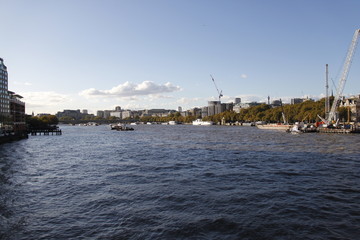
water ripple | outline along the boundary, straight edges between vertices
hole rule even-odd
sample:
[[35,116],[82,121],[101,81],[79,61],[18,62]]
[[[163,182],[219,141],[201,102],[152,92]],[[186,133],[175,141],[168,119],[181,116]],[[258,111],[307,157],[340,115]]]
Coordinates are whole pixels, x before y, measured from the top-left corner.
[[297,136],[278,132],[264,131],[248,127],[143,126],[139,125],[133,132],[110,131],[107,126],[91,127],[77,127],[63,126],[63,136],[32,136],[26,140],[0,146],[0,239],[356,239],[360,234],[360,188],[359,135],[304,134]]

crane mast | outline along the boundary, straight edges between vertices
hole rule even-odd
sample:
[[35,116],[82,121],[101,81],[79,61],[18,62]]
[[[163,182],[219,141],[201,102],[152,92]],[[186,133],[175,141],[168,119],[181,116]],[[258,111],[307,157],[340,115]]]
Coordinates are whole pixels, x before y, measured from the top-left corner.
[[360,33],[360,29],[357,29],[355,32],[346,57],[341,77],[339,81],[339,85],[337,89],[337,92],[334,99],[332,106],[325,123],[330,124],[332,120],[336,120],[336,110],[339,104],[340,99],[344,89],[345,84],[350,68],[353,56],[355,52],[358,40]]
[[221,98],[223,96],[222,91],[223,90],[219,91],[219,90],[212,75],[210,75],[214,84],[216,89],[218,93],[218,94],[219,103]]

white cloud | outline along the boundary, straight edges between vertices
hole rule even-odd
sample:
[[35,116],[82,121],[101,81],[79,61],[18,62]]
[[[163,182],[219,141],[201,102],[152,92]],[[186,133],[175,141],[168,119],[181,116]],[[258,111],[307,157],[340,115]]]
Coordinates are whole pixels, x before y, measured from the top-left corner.
[[28,82],[20,82],[14,81],[14,83],[13,81],[14,85],[19,85],[28,86],[32,86],[32,83]]
[[38,108],[44,107],[55,106],[61,103],[61,104],[72,101],[68,95],[52,92],[25,92],[20,94],[24,97],[23,101],[25,101],[27,107],[40,107]]
[[161,97],[160,94],[173,92],[182,90],[179,86],[175,86],[169,82],[162,85],[157,84],[151,81],[145,81],[139,84],[131,83],[127,81],[127,82],[114,87],[109,90],[98,90],[94,88],[86,89],[79,93],[80,96],[88,97],[113,97],[126,98],[138,96],[144,96]]
[[244,79],[248,78],[247,77],[247,75],[245,74],[241,74],[241,78]]

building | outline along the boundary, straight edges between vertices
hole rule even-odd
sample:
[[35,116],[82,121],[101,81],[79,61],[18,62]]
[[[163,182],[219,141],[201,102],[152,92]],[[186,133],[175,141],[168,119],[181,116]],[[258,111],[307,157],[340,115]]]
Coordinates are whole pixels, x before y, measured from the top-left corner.
[[134,118],[133,117],[132,111],[128,110],[123,110],[122,113],[122,119],[130,118]]
[[142,116],[146,116],[159,117],[165,117],[172,113],[177,112],[173,110],[159,109],[150,109],[148,110],[144,110],[142,114]]
[[104,118],[107,119],[112,115],[109,114],[113,111],[111,110],[104,110]]
[[350,121],[355,122],[360,122],[360,95],[356,96],[355,96],[345,99],[343,99],[340,103],[340,107],[345,107],[349,109]]
[[219,101],[208,101],[208,114],[206,115],[210,116],[221,113],[221,102]]
[[293,98],[292,100],[291,98],[291,103],[292,105],[297,104],[298,104],[302,103],[306,100],[302,98]]
[[227,111],[231,111],[233,110],[234,104],[232,103],[222,103],[221,106],[221,110],[222,112]]
[[233,107],[233,111],[237,113],[240,113],[241,109],[245,109],[255,106],[260,105],[260,103],[255,102],[251,102],[249,103],[243,103],[235,104]]
[[26,121],[25,106],[25,102],[22,102],[20,99],[24,98],[23,97],[10,91],[8,91],[10,99],[9,98],[10,108],[10,117],[11,121],[13,124],[13,131],[17,132],[20,131],[25,131],[26,129]]
[[10,116],[10,104],[9,99],[10,99],[8,91],[8,77],[7,68],[4,64],[4,62],[2,58],[0,58],[0,125],[10,120],[9,118]]
[[104,118],[104,111],[98,110],[96,116],[99,117]]
[[282,103],[281,99],[279,100],[273,100],[271,105],[274,107],[277,107],[282,105]]
[[11,131],[17,133],[25,132],[26,128],[25,117],[26,119],[25,110],[25,103],[21,101],[23,97],[13,92],[8,90],[8,76],[7,69],[2,58],[0,58],[0,135],[5,131]]
[[121,119],[122,119],[122,112],[120,111],[111,111],[110,114],[111,117],[115,117]]
[[62,112],[58,112],[56,115],[57,118],[59,119],[63,117],[69,117],[75,120],[81,120],[83,116],[83,114],[79,111],[81,110],[65,110]]

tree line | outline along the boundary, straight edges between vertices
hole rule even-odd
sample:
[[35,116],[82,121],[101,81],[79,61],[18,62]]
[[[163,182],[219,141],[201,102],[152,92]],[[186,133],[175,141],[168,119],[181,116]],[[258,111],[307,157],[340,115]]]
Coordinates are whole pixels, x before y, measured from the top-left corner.
[[[262,121],[270,123],[278,123],[283,122],[282,112],[284,114],[287,122],[291,123],[298,122],[303,122],[314,123],[320,121],[318,115],[325,118],[325,98],[316,101],[308,100],[302,103],[273,107],[271,105],[263,104],[247,108],[240,109],[240,113],[236,113],[233,111],[228,111],[218,114],[211,116],[205,117],[204,120],[209,120],[215,122],[220,122],[224,121],[228,123],[235,122],[251,122]],[[348,121],[348,113],[349,109],[345,107],[338,107],[339,117],[340,121]],[[333,98],[330,98],[330,104],[332,104]]]
[[[241,109],[239,114],[233,111],[226,111],[215,115],[204,117],[203,120],[210,121],[217,123],[224,121],[227,123],[244,122],[251,122],[262,121],[270,123],[278,123],[283,121],[282,117],[282,113],[284,113],[287,122],[291,123],[304,121],[309,123],[313,123],[319,121],[318,115],[324,117],[325,105],[325,98],[324,98],[317,101],[309,100],[302,103],[275,107],[265,104],[255,106]],[[172,113],[165,117],[151,116],[147,116],[122,119],[125,121],[156,122],[165,122],[174,121],[182,123],[190,123],[198,118],[197,116],[183,116],[178,112]],[[47,115],[49,116],[33,117],[28,118],[27,122],[35,126],[56,125],[60,121],[70,121],[73,119],[69,117],[63,117],[58,120],[55,115]],[[342,120],[347,120],[348,109],[344,107],[338,108],[339,114],[339,118]],[[120,120],[115,117],[110,117],[108,120],[100,117],[88,117],[82,120],[93,121],[109,120],[113,121]],[[330,103],[334,99],[330,98]]]

